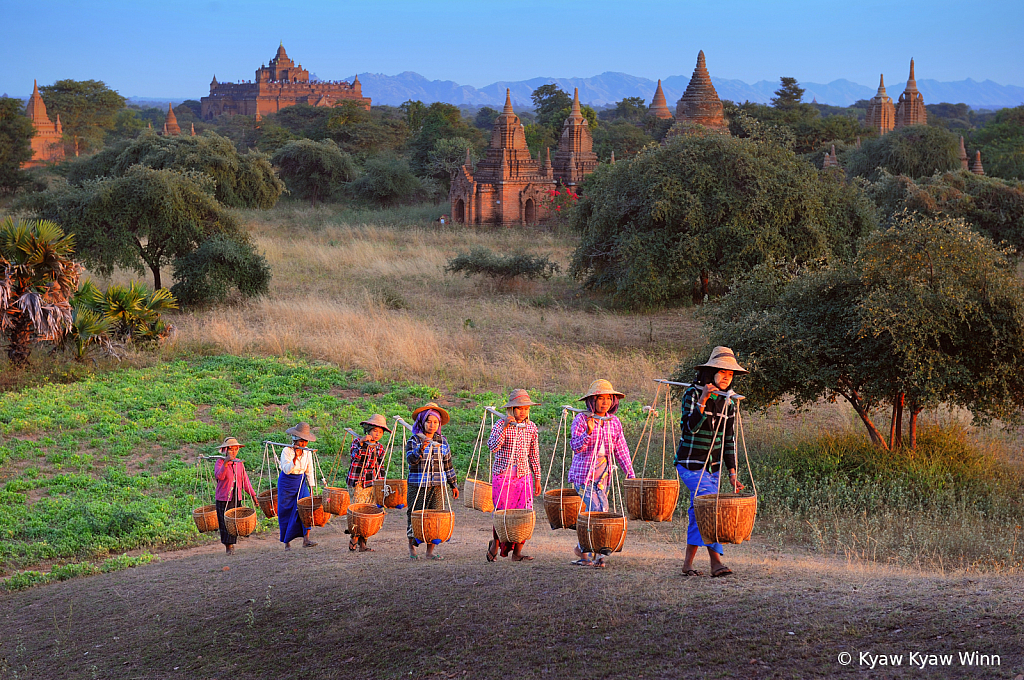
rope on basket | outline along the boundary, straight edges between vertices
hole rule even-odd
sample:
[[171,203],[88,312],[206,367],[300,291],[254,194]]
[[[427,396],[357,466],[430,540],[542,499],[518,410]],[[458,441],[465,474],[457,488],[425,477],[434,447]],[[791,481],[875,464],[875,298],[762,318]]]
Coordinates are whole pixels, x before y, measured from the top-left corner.
[[[593,456],[584,479],[588,484],[594,484],[593,475],[596,468],[597,456],[597,451],[602,450],[606,452],[605,458],[608,462],[607,474],[610,482],[609,487],[609,511],[614,514],[620,514],[625,522],[624,503],[621,486],[616,473],[619,469],[614,451],[614,445],[611,434],[605,426],[615,416],[600,416],[583,409],[577,409],[567,405],[563,405],[563,412],[571,411],[585,414],[599,423],[595,427],[598,437]],[[587,516],[587,534],[591,537],[592,513],[586,505],[584,497],[584,506]],[[606,436],[609,446],[605,446],[601,436]],[[619,494],[616,502],[616,490]]]
[[[494,514],[499,510],[498,505],[501,505],[501,492],[505,491],[505,503],[506,507],[501,508],[504,512],[502,519],[505,537],[508,537],[507,519],[508,515],[508,510],[507,505],[511,491],[511,483],[509,474],[516,461],[510,459],[506,469],[505,482],[499,490],[499,495],[498,502],[492,510],[492,523],[493,525]],[[506,418],[512,417],[508,415],[503,416],[492,407],[488,406],[484,410],[492,414],[491,420],[493,429],[494,422],[493,415],[501,416],[499,424]],[[526,453],[522,461],[522,466],[518,466],[520,469],[529,467],[528,453]],[[526,489],[526,493],[532,496],[534,488]],[[493,461],[491,467],[492,475],[491,473],[492,486],[494,482],[493,469]],[[544,503],[543,495],[540,502]],[[557,433],[556,435],[556,448],[557,446]],[[520,426],[517,422],[515,426]],[[563,469],[564,467],[564,457],[563,459]]]
[[[441,511],[445,511],[447,506],[447,513],[454,514],[448,496],[448,484],[444,478],[441,444],[436,442],[431,438],[428,442],[425,465],[428,482],[431,475],[431,467],[435,450],[436,450],[438,474],[441,478],[442,496],[442,504]],[[414,429],[399,416],[395,416],[395,421],[411,433]],[[416,511],[417,503],[424,485],[420,484],[412,505],[412,512]],[[423,433],[413,436],[420,440],[425,440]],[[435,545],[440,543],[440,539],[433,539],[437,541]],[[425,524],[421,518],[421,528]],[[420,508],[425,512],[428,508]],[[403,431],[403,439],[405,434]],[[421,516],[425,519],[425,515]]]

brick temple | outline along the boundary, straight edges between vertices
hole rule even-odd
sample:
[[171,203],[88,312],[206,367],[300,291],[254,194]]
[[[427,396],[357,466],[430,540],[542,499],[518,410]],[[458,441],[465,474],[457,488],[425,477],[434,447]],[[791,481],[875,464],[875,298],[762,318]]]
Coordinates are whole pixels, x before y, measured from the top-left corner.
[[927,114],[921,93],[918,90],[915,75],[914,59],[911,59],[909,77],[905,91],[900,95],[895,112],[895,127],[898,128],[927,123]]
[[210,96],[201,98],[201,115],[203,119],[210,119],[222,115],[240,115],[259,116],[275,113],[284,108],[300,104],[315,106],[332,106],[340,102],[353,101],[361,103],[365,109],[370,110],[371,99],[362,96],[358,75],[351,84],[345,81],[310,81],[309,72],[289,58],[282,43],[269,66],[264,65],[255,71],[256,81],[233,83],[219,83],[215,75],[210,86]]
[[672,119],[673,117],[662,88],[661,79],[659,79],[656,90],[649,108],[649,115],[662,120]]
[[880,83],[875,96],[870,100],[864,124],[881,135],[895,128],[895,107],[891,98],[887,95],[884,83],[884,73],[880,77]]
[[728,123],[725,118],[723,105],[712,83],[706,64],[705,56],[702,50],[698,54],[696,66],[686,89],[677,104],[675,122],[666,134],[663,143],[670,141],[672,137],[701,130],[729,134]]
[[59,113],[55,122],[49,119],[44,102],[39,92],[36,81],[34,81],[33,93],[29,99],[26,108],[26,115],[30,118],[35,129],[35,134],[30,141],[33,157],[25,163],[21,167],[38,167],[50,162],[64,160],[63,133]]
[[532,157],[527,145],[523,125],[513,109],[508,89],[504,109],[495,121],[486,155],[474,169],[468,154],[465,162],[456,174],[449,195],[453,220],[458,223],[508,225],[536,224],[550,218],[549,197],[552,190],[574,186],[595,169],[598,163],[588,122],[582,114],[576,89],[570,114],[563,125],[559,148],[553,164],[547,149],[544,162]]

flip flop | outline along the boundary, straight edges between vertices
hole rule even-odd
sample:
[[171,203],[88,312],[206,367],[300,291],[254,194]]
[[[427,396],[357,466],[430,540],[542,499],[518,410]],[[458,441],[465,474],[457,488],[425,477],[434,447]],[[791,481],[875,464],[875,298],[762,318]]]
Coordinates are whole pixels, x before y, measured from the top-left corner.
[[375,551],[375,549],[368,547],[363,547],[359,548],[358,552],[362,553],[365,552],[371,552]]
[[437,554],[430,554],[432,555],[428,555],[428,558],[432,560],[439,561],[446,559],[441,555]]
[[597,569],[604,569],[608,567],[607,563],[602,559],[594,561],[593,567]]
[[419,559],[419,555],[415,553],[411,553],[409,557],[413,560],[417,560]]
[[699,577],[704,575],[702,571],[691,569],[683,571],[683,577]]
[[358,538],[354,536],[350,539],[349,544],[349,549],[350,551],[354,551],[357,549],[358,545]]
[[712,572],[711,577],[722,577],[734,574],[728,567],[723,566],[719,568]]
[[518,559],[514,557],[511,559],[516,562],[527,561],[533,561],[534,557],[526,555],[521,555]]
[[495,562],[497,559],[497,552],[491,552],[491,548],[489,543],[486,553],[486,557],[488,562]]
[[303,544],[303,547],[307,548],[312,547],[318,546],[318,542],[312,541]]
[[593,566],[594,562],[582,558],[571,562],[571,564],[578,566]]

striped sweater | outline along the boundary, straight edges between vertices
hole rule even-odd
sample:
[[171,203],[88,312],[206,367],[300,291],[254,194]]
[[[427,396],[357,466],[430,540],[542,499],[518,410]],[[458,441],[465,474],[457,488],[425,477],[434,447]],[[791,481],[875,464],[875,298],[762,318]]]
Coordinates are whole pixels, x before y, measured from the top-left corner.
[[[702,413],[699,407],[700,388],[692,385],[683,393],[681,415],[681,435],[675,455],[675,463],[695,472],[705,466],[711,472],[719,472],[724,439],[724,461],[726,469],[736,469],[736,445],[735,434],[736,406],[734,402],[715,395],[710,396]],[[719,431],[714,435],[716,425]]]

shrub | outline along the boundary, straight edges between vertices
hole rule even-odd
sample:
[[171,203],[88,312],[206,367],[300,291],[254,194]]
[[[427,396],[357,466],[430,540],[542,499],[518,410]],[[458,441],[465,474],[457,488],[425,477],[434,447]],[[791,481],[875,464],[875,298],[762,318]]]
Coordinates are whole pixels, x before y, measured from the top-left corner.
[[879,169],[895,174],[900,174],[915,178],[930,176],[937,172],[960,169],[958,136],[944,129],[925,125],[916,125],[894,130],[880,137],[865,140],[860,149],[849,150],[841,159],[849,175],[866,177],[873,180],[880,176]]
[[422,188],[420,180],[414,175],[406,160],[390,154],[385,154],[368,160],[364,166],[362,175],[351,185],[356,195],[385,207],[410,200],[416,196]]
[[307,139],[302,139],[287,143],[272,156],[272,163],[278,167],[290,191],[302,198],[307,199],[314,205],[319,201],[325,201],[336,195],[346,184],[354,179],[356,174],[356,167],[350,156],[339,149],[336,143],[329,139],[318,142]]
[[204,242],[196,251],[174,261],[174,265],[177,282],[170,290],[184,304],[201,304],[225,300],[231,288],[236,288],[243,297],[256,297],[267,293],[272,272],[265,258],[255,250],[250,243],[220,236],[216,236]]
[[507,255],[498,254],[484,247],[476,247],[468,253],[462,253],[448,261],[444,271],[455,274],[462,273],[467,277],[476,274],[486,275],[502,283],[507,283],[517,278],[532,280],[539,278],[548,279],[560,270],[558,263],[551,261],[548,256],[536,256],[523,253],[515,253]]

